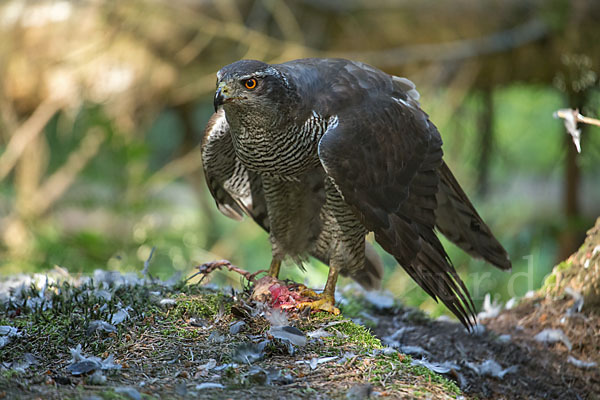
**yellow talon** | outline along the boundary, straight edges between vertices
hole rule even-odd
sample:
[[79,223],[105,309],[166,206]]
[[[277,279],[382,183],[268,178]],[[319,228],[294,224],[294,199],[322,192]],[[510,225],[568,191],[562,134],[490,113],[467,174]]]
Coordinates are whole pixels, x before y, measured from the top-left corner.
[[301,284],[296,287],[295,291],[302,296],[306,297],[315,298],[319,298],[322,297],[312,290],[304,285]]
[[331,296],[321,296],[317,295],[314,297],[321,297],[316,300],[298,303],[297,308],[301,310],[310,307],[314,311],[322,311],[329,312],[335,315],[340,315],[340,310],[334,305],[336,300]]

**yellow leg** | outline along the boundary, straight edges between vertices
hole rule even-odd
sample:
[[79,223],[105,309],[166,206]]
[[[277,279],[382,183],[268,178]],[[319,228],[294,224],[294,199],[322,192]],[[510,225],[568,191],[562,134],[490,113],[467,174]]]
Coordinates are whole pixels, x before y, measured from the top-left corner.
[[281,260],[279,259],[273,258],[268,272],[268,275],[275,278],[278,278],[279,272],[280,272]]
[[316,296],[318,299],[314,301],[303,302],[298,304],[298,309],[303,309],[309,307],[313,310],[319,310],[333,313],[335,315],[340,314],[340,310],[335,307],[335,290],[338,274],[338,269],[334,266],[330,266],[327,281],[323,293]]
[[333,299],[335,294],[335,290],[337,282],[338,275],[338,271],[336,266],[335,265],[331,265],[329,271],[328,276],[325,287],[323,293],[325,295],[329,296]]

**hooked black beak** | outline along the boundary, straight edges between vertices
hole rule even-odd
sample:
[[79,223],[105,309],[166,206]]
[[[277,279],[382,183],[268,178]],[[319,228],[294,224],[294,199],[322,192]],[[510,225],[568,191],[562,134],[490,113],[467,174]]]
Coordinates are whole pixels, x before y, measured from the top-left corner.
[[215,111],[216,113],[220,105],[221,107],[224,103],[226,98],[223,94],[223,87],[218,87],[215,94],[214,98],[214,102],[213,102]]

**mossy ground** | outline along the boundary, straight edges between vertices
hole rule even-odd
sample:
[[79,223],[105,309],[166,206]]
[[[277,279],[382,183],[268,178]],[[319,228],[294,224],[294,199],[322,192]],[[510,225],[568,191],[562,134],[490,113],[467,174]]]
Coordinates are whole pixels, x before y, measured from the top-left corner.
[[[98,307],[91,282],[88,287],[73,288],[67,284],[51,285],[45,290],[51,291],[52,307],[44,311],[41,305],[31,308],[24,304],[6,304],[0,312],[0,325],[16,326],[22,334],[0,350],[0,362],[16,361],[27,353],[35,354],[38,363],[21,372],[6,369],[0,373],[0,398],[84,398],[92,394],[104,399],[120,399],[129,398],[117,388],[132,387],[139,391],[143,398],[184,398],[188,397],[245,399],[250,398],[345,398],[348,391],[359,385],[370,384],[375,391],[388,398],[454,398],[461,394],[454,383],[424,368],[410,365],[411,358],[394,352],[382,353],[382,343],[365,327],[356,324],[344,317],[321,313],[291,316],[288,323],[306,333],[322,329],[330,335],[310,340],[291,355],[283,343],[272,338],[264,350],[263,358],[250,365],[237,363],[217,373],[201,368],[211,359],[218,365],[230,364],[239,343],[267,339],[270,323],[262,317],[245,315],[238,310],[239,298],[193,285],[179,286],[168,290],[163,287],[135,286],[107,289],[112,295],[109,307]],[[104,372],[108,380],[102,384],[93,384],[90,376],[74,377],[65,369],[71,360],[69,349],[81,343],[84,353],[104,358],[113,353],[122,370]],[[117,325],[117,331],[109,333],[86,333],[92,320],[110,320],[117,307],[130,306],[128,319]],[[288,376],[288,382],[267,384],[256,381],[248,372],[255,368],[278,370],[281,376]],[[240,333],[230,334],[230,325],[238,320],[244,320],[245,324]],[[220,383],[223,389],[195,389],[202,382]],[[337,356],[334,360],[311,367],[310,360]],[[39,295],[39,290],[32,287],[28,295],[31,299]]]

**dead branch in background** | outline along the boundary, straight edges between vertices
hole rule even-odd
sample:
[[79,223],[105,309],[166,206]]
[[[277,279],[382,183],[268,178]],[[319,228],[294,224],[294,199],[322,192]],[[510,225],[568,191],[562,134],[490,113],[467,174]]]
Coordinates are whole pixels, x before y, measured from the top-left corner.
[[29,232],[24,220],[30,221],[32,219],[38,218],[48,211],[73,183],[83,169],[98,152],[106,137],[105,132],[99,128],[93,127],[85,134],[78,148],[71,153],[66,161],[58,170],[48,177],[37,188],[32,188],[33,192],[30,198],[21,200],[22,204],[18,205],[6,219],[1,234],[4,241],[14,254],[21,254],[27,251]]
[[548,33],[548,28],[544,22],[536,18],[523,24],[510,29],[493,33],[485,36],[441,43],[406,46],[371,52],[335,52],[330,55],[336,57],[364,60],[380,67],[395,67],[406,64],[425,62],[439,62],[454,61],[473,58],[495,53],[505,52],[544,38]]
[[149,177],[143,186],[147,190],[151,189],[157,191],[162,189],[169,183],[181,177],[185,176],[201,169],[202,165],[200,157],[198,155],[200,150],[198,146],[187,153],[169,162]]
[[98,127],[91,127],[83,137],[78,147],[72,151],[63,165],[55,172],[48,177],[35,193],[31,200],[32,206],[38,215],[44,214],[64,193],[73,183],[83,169],[96,155],[99,152],[101,144],[105,141],[106,137],[105,131]]
[[5,150],[0,157],[0,181],[6,177],[15,166],[28,145],[41,133],[48,122],[62,107],[62,103],[54,99],[45,99],[35,111],[16,131],[12,133]]

